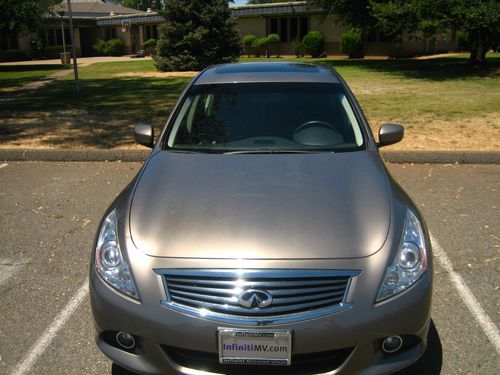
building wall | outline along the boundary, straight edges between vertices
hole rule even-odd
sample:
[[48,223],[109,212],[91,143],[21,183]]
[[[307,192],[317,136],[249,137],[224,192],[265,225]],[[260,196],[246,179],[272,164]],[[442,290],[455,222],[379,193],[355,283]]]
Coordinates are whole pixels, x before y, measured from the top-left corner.
[[[437,38],[428,41],[420,35],[404,36],[402,42],[398,43],[383,40],[378,34],[365,43],[365,54],[376,56],[411,56],[425,54],[454,51],[457,51],[457,42],[453,39],[451,31]],[[309,14],[309,31],[318,31],[323,34],[325,42],[325,50],[329,55],[341,54],[340,45],[340,37],[349,27],[343,24],[335,17],[330,15],[325,17],[319,14]],[[256,16],[250,17],[247,16],[238,18],[237,28],[241,37],[251,33],[257,37],[264,37],[269,28],[267,22],[268,17]],[[280,54],[293,54],[293,46],[291,42],[289,43],[280,43]],[[280,15],[274,15],[269,17],[280,17]]]
[[236,27],[238,31],[241,38],[248,34],[252,34],[258,38],[266,36],[266,18],[262,17],[240,17]]

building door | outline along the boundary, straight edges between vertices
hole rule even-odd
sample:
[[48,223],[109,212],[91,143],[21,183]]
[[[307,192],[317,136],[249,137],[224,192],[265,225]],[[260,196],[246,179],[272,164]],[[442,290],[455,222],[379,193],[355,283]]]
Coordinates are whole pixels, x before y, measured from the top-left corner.
[[133,54],[137,53],[141,46],[139,34],[139,26],[137,25],[132,25],[131,28],[131,54]]

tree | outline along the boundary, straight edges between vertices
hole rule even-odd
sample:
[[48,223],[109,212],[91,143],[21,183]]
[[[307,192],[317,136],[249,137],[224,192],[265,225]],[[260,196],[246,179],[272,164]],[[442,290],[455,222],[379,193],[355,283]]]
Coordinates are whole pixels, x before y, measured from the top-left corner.
[[370,4],[370,0],[307,0],[308,6],[320,8],[327,14],[333,14],[339,18],[345,25],[353,27],[361,31],[363,43],[363,50],[364,48],[364,41],[369,32],[373,29],[377,21],[371,13]]
[[500,33],[500,2],[496,0],[370,0],[372,15],[376,18],[378,27],[387,35],[400,39],[403,33],[421,32],[425,38],[429,38],[446,29],[455,29],[468,36],[471,47],[470,64],[484,64],[487,51],[498,44]]
[[213,64],[235,61],[240,56],[241,48],[238,34],[236,30],[236,20],[230,14],[227,0],[168,0],[165,4],[165,8],[161,13],[165,20],[159,29],[160,37],[157,47],[157,54],[154,59],[156,68],[161,71],[188,70],[199,70]]
[[257,38],[252,34],[248,34],[243,37],[242,42],[248,57],[250,57],[252,51],[252,47],[255,42],[255,41]]
[[60,2],[60,0],[0,0],[0,38],[5,38],[9,35],[36,30],[46,16],[50,15],[50,12],[53,6]]
[[247,3],[248,4],[261,4],[274,3],[289,2],[298,1],[302,1],[300,0],[288,0],[290,1],[282,0],[248,0]]
[[125,7],[127,7],[131,8],[145,11],[149,8],[153,9],[157,7],[159,2],[156,0],[124,0],[120,3]]
[[358,28],[364,31],[367,31],[376,24],[376,20],[372,15],[370,11],[370,0],[308,0],[308,5],[312,7],[317,7],[322,9],[327,14],[333,14],[340,18],[346,25]]

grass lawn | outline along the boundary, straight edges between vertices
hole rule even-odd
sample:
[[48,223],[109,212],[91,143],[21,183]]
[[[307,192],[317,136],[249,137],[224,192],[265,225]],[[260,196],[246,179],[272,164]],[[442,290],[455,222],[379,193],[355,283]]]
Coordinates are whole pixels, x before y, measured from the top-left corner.
[[[467,65],[465,57],[449,57],[425,60],[407,59],[398,60],[288,59],[295,61],[312,61],[332,65],[345,79],[357,97],[375,132],[383,122],[394,122],[404,124],[407,130],[405,140],[401,143],[390,147],[394,149],[475,150],[500,150],[500,54],[489,54],[490,69],[478,70]],[[51,83],[37,91],[0,104],[0,147],[96,147],[100,148],[119,147],[134,147],[131,130],[135,124],[142,122],[152,123],[157,129],[163,125],[176,99],[193,74],[183,76],[155,72],[152,61],[126,61],[128,62],[97,63],[80,69],[81,91],[76,94],[73,89],[72,74]],[[242,58],[242,61],[267,60]]]
[[13,91],[18,87],[34,81],[43,79],[52,74],[64,68],[62,65],[33,65],[35,66],[20,65],[0,66],[0,92],[5,91]]

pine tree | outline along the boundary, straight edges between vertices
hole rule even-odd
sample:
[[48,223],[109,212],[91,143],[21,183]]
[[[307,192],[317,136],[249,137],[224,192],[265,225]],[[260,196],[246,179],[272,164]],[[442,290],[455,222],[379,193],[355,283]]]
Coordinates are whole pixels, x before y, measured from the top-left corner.
[[227,0],[166,0],[165,8],[161,13],[166,21],[159,29],[160,37],[157,46],[157,54],[154,61],[156,68],[161,71],[179,71],[200,70],[212,64],[236,61],[241,52],[241,47],[238,34],[235,28],[236,24],[235,18],[231,17]]

